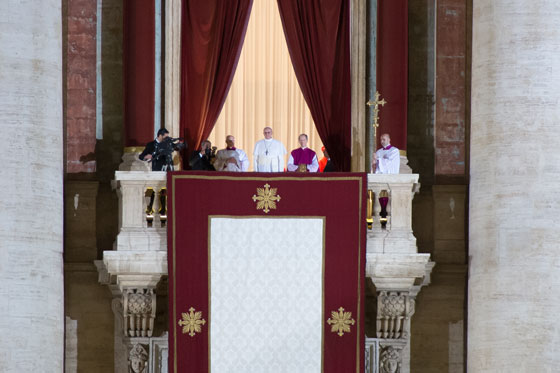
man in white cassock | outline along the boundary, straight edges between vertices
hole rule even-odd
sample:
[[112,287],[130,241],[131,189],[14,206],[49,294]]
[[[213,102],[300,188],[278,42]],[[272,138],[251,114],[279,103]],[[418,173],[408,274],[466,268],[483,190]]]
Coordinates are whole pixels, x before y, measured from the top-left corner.
[[219,150],[216,154],[216,159],[214,165],[216,171],[241,172],[247,172],[249,165],[249,160],[245,152],[241,149],[235,148],[235,138],[231,135],[226,136],[226,140],[227,148]]
[[390,137],[387,133],[380,136],[380,140],[382,147],[376,151],[373,156],[371,171],[377,174],[398,174],[400,166],[400,153],[398,149],[390,144]]
[[269,127],[265,127],[263,131],[264,139],[256,142],[253,154],[254,158],[254,170],[257,172],[283,172],[284,170],[285,156],[287,152],[285,146],[279,141],[272,138],[272,129]]

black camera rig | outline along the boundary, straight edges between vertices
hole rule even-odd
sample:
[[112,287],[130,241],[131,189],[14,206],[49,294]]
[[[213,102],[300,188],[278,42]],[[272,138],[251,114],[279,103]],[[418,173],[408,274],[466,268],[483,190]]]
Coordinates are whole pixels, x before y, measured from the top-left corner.
[[152,162],[156,162],[163,165],[161,171],[174,171],[172,152],[175,151],[179,151],[185,148],[186,144],[183,142],[183,138],[175,138],[167,137],[160,142],[156,142],[154,151],[152,155]]

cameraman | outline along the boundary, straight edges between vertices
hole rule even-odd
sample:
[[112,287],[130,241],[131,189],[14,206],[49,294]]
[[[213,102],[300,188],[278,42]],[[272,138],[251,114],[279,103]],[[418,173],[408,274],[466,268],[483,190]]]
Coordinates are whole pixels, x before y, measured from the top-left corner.
[[165,163],[165,159],[160,158],[154,159],[157,144],[161,143],[163,140],[169,136],[169,131],[164,128],[157,131],[157,137],[152,141],[147,144],[143,152],[139,156],[140,160],[148,161],[152,161],[152,171],[161,171]]
[[215,171],[213,164],[215,154],[212,153],[211,141],[205,140],[201,144],[201,149],[193,152],[190,158],[189,164],[192,170],[198,170]]

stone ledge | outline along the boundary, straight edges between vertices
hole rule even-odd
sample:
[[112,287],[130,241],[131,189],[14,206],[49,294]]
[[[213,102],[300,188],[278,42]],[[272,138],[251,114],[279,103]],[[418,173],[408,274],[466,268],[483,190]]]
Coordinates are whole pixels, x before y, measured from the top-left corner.
[[153,274],[162,275],[167,275],[167,252],[163,251],[105,251],[103,254],[103,265],[110,276],[121,275],[149,275]]
[[429,261],[431,255],[427,254],[382,254],[368,253],[366,256],[366,276],[371,278],[378,291],[383,290],[414,291],[415,287],[429,283],[429,276],[435,263]]
[[115,180],[120,181],[157,181],[166,182],[167,178],[167,173],[163,171],[115,171]]
[[375,183],[398,184],[414,184],[418,183],[419,178],[419,174],[376,174],[368,173],[368,184]]

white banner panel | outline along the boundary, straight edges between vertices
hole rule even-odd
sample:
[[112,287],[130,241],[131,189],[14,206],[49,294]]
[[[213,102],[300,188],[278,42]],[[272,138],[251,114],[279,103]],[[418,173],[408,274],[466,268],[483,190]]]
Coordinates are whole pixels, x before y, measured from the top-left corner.
[[324,222],[323,218],[237,218],[211,217],[210,226],[210,351],[212,372],[258,373],[271,372],[321,372],[323,320],[323,282]]

